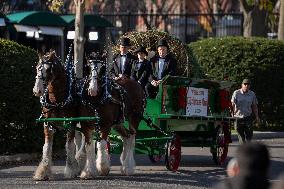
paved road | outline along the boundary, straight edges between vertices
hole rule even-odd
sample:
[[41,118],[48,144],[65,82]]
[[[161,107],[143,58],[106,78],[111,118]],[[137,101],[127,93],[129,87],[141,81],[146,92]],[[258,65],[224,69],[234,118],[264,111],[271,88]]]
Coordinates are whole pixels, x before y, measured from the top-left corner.
[[[37,182],[32,180],[32,175],[37,166],[38,162],[27,163],[11,166],[5,166],[0,169],[0,188],[61,188],[67,189],[76,188],[114,188],[118,189],[133,188],[137,189],[140,188],[156,188],[171,189],[180,188],[203,189],[211,188],[214,183],[225,177],[224,167],[219,167],[214,165],[208,148],[182,148],[183,154],[180,168],[178,172],[174,173],[167,171],[163,162],[153,165],[146,155],[136,155],[137,170],[135,176],[121,176],[119,169],[119,159],[117,155],[112,155],[112,164],[113,164],[110,175],[106,177],[100,177],[100,176],[93,180],[81,180],[79,179],[67,180],[63,178],[64,161],[62,160],[55,161],[55,165],[53,170],[54,174],[54,178],[50,181]],[[269,176],[274,183],[281,171],[284,171],[284,139],[266,139],[261,141],[266,143],[270,149],[272,164]],[[234,156],[236,148],[239,145],[235,142],[229,147],[229,158]]]

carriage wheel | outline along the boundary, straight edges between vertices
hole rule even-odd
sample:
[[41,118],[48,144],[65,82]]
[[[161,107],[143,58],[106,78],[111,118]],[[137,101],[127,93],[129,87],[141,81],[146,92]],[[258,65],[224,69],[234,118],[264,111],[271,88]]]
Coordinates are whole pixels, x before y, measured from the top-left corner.
[[167,144],[166,164],[167,169],[171,171],[177,171],[178,168],[180,164],[181,158],[181,140],[179,136],[177,135],[175,135],[171,141]]
[[212,149],[212,151],[213,161],[214,161],[216,165],[222,165],[224,164],[227,157],[228,149],[228,142],[225,137],[223,128],[224,127],[220,126],[217,128],[216,137],[216,147]]
[[161,154],[157,155],[153,155],[149,154],[149,158],[153,164],[154,163],[160,162],[163,157],[163,155]]

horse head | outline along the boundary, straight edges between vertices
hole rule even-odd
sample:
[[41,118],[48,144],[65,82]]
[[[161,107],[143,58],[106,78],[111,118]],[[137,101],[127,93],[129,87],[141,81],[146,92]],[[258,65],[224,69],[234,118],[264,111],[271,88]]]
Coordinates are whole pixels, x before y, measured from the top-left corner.
[[40,56],[39,61],[36,67],[36,75],[35,79],[36,79],[33,89],[33,91],[34,95],[38,97],[42,95],[44,91],[44,81],[46,77],[46,70],[43,65],[42,60]]
[[51,51],[47,53],[46,52],[46,56],[45,54],[42,59],[43,59],[42,62],[44,66],[46,73],[46,77],[45,79],[46,83],[54,81],[65,76],[65,70],[63,65],[62,65],[60,60],[56,55],[55,51]]
[[98,83],[104,73],[106,64],[106,56],[105,52],[101,53],[97,52],[93,52],[88,58],[88,65],[90,68],[90,80],[88,88],[88,95],[93,96],[97,96],[98,92]]
[[60,62],[60,60],[56,55],[55,51],[51,51],[46,53],[43,57],[41,57],[39,62],[37,66],[36,67],[37,72],[35,84],[33,90],[35,96],[42,96],[45,89],[45,85],[53,85],[53,88],[55,84],[60,85],[67,83],[66,82],[66,76],[65,72],[64,67]]

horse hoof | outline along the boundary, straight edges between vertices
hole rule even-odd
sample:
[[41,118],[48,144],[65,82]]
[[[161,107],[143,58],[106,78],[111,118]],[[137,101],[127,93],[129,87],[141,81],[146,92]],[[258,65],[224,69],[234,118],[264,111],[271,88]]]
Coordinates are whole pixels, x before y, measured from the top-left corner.
[[33,179],[33,180],[38,181],[48,181],[49,179],[49,177],[48,176],[42,177],[38,176],[34,176]]
[[129,168],[121,167],[121,174],[127,176],[134,175],[134,170],[130,170]]
[[110,170],[108,169],[109,170],[104,170],[98,171],[99,175],[102,176],[107,176],[109,174]]
[[71,170],[71,167],[65,167],[64,173],[64,177],[69,179],[74,178],[75,178],[80,175],[80,170],[78,166],[73,166]]
[[79,176],[80,173],[78,172],[74,173],[66,174],[65,172],[64,177],[68,179],[77,178],[75,177]]
[[81,179],[86,180],[92,179],[95,178],[95,174],[88,171],[82,171],[81,175],[80,176]]

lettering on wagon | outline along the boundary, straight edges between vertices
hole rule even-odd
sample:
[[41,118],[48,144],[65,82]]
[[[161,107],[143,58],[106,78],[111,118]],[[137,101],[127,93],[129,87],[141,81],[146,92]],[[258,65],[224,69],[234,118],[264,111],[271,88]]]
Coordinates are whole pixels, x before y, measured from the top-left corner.
[[202,116],[207,116],[208,98],[208,89],[200,88],[189,87],[188,90],[187,96],[187,100],[186,115],[193,116],[193,115]]

